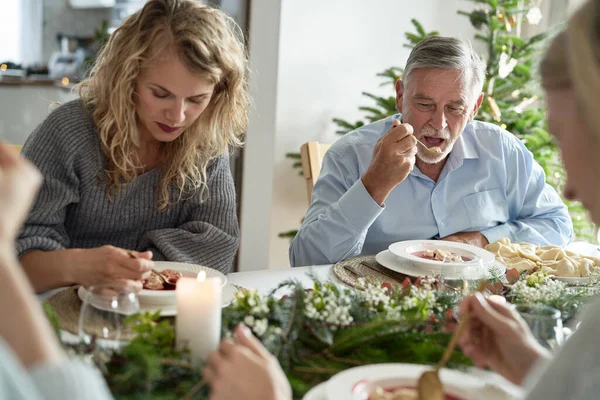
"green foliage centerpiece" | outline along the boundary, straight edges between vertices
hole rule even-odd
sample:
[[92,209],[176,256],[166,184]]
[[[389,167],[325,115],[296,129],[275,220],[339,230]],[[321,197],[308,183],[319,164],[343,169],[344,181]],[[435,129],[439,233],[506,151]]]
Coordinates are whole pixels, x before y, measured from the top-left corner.
[[[295,397],[300,398],[313,386],[348,368],[367,364],[397,362],[424,364],[435,364],[440,358],[456,325],[455,313],[461,298],[476,287],[460,284],[458,288],[441,285],[434,279],[405,280],[402,284],[385,283],[378,285],[361,279],[362,290],[354,290],[312,277],[315,282],[309,289],[292,280],[284,282],[267,297],[252,291],[239,291],[232,304],[222,311],[222,337],[231,337],[234,327],[240,323],[246,324],[280,363],[292,385]],[[94,346],[84,349],[85,356],[97,364],[105,376],[116,399],[208,399],[208,388],[202,380],[201,370],[191,364],[189,353],[175,348],[175,328],[169,320],[159,321],[159,313],[132,316],[128,320],[137,335],[129,344],[118,352],[103,352]],[[516,304],[540,303],[554,306],[563,312],[565,318],[571,317],[593,292],[588,286],[569,287],[540,271],[522,276],[514,269],[501,279],[491,279],[488,284],[488,291],[505,297]],[[450,368],[463,368],[470,365],[470,361],[456,350],[450,361]]]

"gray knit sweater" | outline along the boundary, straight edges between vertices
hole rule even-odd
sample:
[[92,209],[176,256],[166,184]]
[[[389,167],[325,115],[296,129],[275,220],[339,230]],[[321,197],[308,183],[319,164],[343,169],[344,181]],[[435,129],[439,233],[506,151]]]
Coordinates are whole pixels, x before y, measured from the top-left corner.
[[228,273],[239,244],[239,231],[235,203],[235,192],[227,154],[212,161],[207,171],[208,198],[201,202],[199,192],[177,203],[178,191],[174,185],[170,191],[171,203],[167,210],[157,211],[157,193],[163,168],[158,167],[138,176],[109,200],[106,186],[98,182],[107,165],[93,120],[80,101],[76,100],[65,104],[53,111],[28,139],[21,153],[38,167],[44,176],[44,181],[37,199],[16,244],[19,257],[31,250],[51,251],[68,248],[91,248],[107,245],[138,251],[152,250],[153,259],[201,264]]

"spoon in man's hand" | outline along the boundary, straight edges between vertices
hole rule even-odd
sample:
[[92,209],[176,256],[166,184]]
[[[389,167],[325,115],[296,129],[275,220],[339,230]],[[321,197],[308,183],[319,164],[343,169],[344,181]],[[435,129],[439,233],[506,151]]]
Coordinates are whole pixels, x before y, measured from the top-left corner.
[[439,147],[435,146],[430,148],[428,148],[425,144],[415,137],[415,139],[417,142],[419,144],[428,152],[431,154],[435,154],[438,155],[442,153],[442,151]]
[[[444,393],[443,386],[439,377],[439,370],[445,366],[449,360],[456,346],[458,339],[468,326],[470,322],[470,314],[467,313],[462,317],[449,342],[440,361],[433,370],[424,372],[420,377],[417,383],[418,400],[444,400]],[[486,289],[487,281],[483,280],[478,285],[477,291],[482,292]]]
[[[428,148],[425,144],[415,137],[416,141],[429,153],[431,154],[435,154],[439,155],[442,151],[439,147],[434,147]],[[401,124],[399,120],[394,120],[393,123],[393,129]]]

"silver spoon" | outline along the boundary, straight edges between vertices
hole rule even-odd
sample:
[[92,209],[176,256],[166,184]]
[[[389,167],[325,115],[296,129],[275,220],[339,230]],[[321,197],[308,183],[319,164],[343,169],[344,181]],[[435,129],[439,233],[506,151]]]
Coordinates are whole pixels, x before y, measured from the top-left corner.
[[177,285],[167,280],[169,279],[160,272],[154,269],[151,269],[152,272],[158,276],[162,280],[164,285],[171,286],[175,287]]
[[[162,280],[164,285],[173,286],[174,288],[175,284],[170,282],[169,279],[160,272],[153,268],[150,270]],[[136,253],[132,251],[127,252],[130,258],[138,259],[139,258]]]
[[[440,148],[438,147],[434,147],[430,148],[425,145],[425,144],[415,137],[416,140],[427,152],[431,154],[435,154],[439,155],[442,152]],[[400,121],[396,120],[393,123],[392,128],[395,128],[400,125]],[[437,150],[432,150],[435,149]]]
[[428,148],[424,143],[419,140],[415,138],[418,143],[419,144],[428,152],[431,154],[436,154],[438,155],[442,153],[441,149],[438,147],[434,147]]

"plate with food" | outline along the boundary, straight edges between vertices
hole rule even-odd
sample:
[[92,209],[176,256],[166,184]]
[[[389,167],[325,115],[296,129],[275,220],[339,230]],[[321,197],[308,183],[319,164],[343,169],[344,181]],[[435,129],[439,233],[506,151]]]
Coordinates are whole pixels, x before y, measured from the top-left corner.
[[[175,316],[177,313],[176,304],[168,305],[159,305],[140,302],[139,312],[151,312],[160,311],[160,315],[163,317]],[[238,289],[231,283],[227,283],[222,290],[222,307],[226,307],[230,305],[234,299]],[[83,301],[88,298],[89,291],[84,287],[80,286],[77,292],[79,298]],[[92,304],[94,307],[110,311],[114,311],[109,305],[97,304]]]
[[199,265],[174,262],[158,261],[154,263],[154,270],[162,275],[161,277],[153,271],[149,278],[144,281],[144,288],[138,293],[138,297],[141,303],[164,306],[165,305],[173,305],[176,303],[175,290],[177,280],[181,277],[196,277],[202,271],[206,272],[206,278],[215,277],[221,279],[222,286],[226,286],[227,280],[225,275],[217,270]]
[[444,269],[431,269],[418,267],[414,265],[408,260],[398,257],[389,250],[384,250],[376,255],[376,261],[384,267],[393,271],[406,275],[414,277],[430,277],[442,274],[444,278],[449,280],[458,279],[477,280],[483,277],[489,279],[495,277],[500,277],[504,275],[506,271],[505,267],[502,263],[495,261],[487,265],[483,265],[479,263],[470,264],[467,266],[462,265],[458,266],[444,264]]
[[485,247],[494,254],[497,261],[501,262],[509,269],[516,269],[520,272],[526,271],[531,272],[542,270],[556,279],[572,284],[578,284],[589,283],[592,279],[600,279],[600,259],[583,253],[553,245],[538,245],[521,242],[511,242],[509,238],[503,238]]
[[[390,364],[374,364],[348,369],[337,374],[328,380],[325,386],[327,400],[343,399],[362,400],[418,400],[416,388],[417,381],[423,372],[430,370],[431,366],[412,364],[388,363]],[[444,390],[444,400],[488,399],[490,400],[513,399],[513,394],[487,382],[481,378],[461,371],[446,369],[440,369],[440,377]]]
[[495,258],[493,254],[481,248],[467,244],[455,242],[439,240],[412,240],[410,241],[403,241],[394,243],[389,246],[389,251],[398,257],[408,261],[418,268],[424,268],[431,272],[441,272],[442,268],[449,266],[460,268],[474,264],[488,265],[494,262]]

